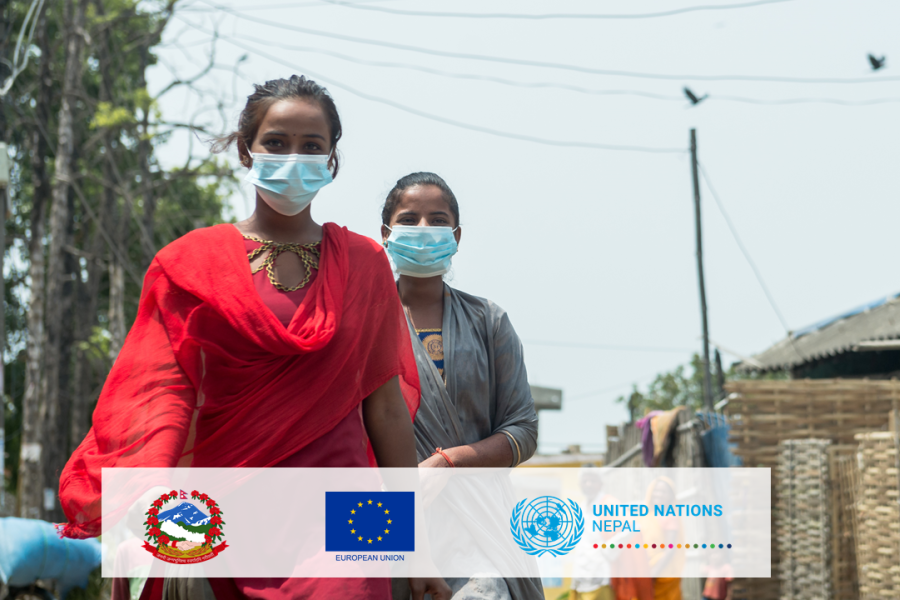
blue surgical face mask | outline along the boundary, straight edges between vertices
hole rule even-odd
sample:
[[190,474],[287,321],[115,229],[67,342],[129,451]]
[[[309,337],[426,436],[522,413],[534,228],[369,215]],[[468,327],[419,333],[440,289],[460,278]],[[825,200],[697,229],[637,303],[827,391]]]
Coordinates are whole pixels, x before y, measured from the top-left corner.
[[458,249],[454,234],[456,230],[449,227],[411,226],[398,226],[388,228],[391,232],[386,243],[387,252],[399,274],[413,277],[424,278],[442,275],[449,271],[452,257]]
[[333,181],[328,165],[330,155],[269,154],[252,153],[253,164],[245,180],[253,184],[264,201],[274,210],[282,215],[291,216],[298,214],[308,207],[320,189]]

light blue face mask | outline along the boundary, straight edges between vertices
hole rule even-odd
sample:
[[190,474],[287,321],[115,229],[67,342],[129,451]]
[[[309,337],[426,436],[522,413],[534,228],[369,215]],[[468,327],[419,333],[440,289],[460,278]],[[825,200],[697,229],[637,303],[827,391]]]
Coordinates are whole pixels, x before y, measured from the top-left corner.
[[253,184],[264,201],[274,210],[282,215],[291,216],[298,214],[308,207],[320,189],[333,181],[328,165],[331,155],[304,155],[292,154],[288,155],[252,153],[253,164],[245,180]]
[[391,233],[386,242],[387,252],[399,274],[413,277],[424,278],[442,275],[450,270],[452,256],[459,250],[453,233],[457,230],[449,227],[411,226],[398,226],[392,228],[388,227]]

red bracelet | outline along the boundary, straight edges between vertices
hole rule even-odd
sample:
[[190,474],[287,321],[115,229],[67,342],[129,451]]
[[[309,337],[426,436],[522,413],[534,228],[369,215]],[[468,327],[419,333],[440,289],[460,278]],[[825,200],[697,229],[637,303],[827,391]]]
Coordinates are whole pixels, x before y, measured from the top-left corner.
[[451,468],[455,468],[454,464],[447,454],[445,453],[441,447],[437,447],[435,452],[431,455],[433,456],[439,454],[444,458]]

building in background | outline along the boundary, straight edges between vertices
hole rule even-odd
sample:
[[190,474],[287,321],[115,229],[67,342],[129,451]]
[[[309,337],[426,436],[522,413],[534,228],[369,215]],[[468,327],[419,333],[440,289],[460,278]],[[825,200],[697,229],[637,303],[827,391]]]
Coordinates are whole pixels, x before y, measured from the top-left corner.
[[894,294],[887,297],[858,307],[795,332],[766,350],[738,364],[741,371],[763,373],[777,371],[787,371],[792,379],[853,378],[888,379],[900,375],[900,294]]

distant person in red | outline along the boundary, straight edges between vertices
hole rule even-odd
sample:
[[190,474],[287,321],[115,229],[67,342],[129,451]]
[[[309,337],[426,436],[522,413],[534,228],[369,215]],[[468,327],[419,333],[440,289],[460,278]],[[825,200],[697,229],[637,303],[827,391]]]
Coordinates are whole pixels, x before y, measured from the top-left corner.
[[705,569],[706,579],[703,590],[703,600],[732,600],[733,570],[731,566],[726,560],[725,553],[721,550],[716,550],[713,554],[710,560],[710,566]]
[[[604,539],[616,546],[622,544],[622,549],[607,551],[607,558],[611,557],[612,563],[611,571],[613,575],[610,581],[614,600],[654,600],[653,587],[653,580],[650,576],[650,571],[647,552],[640,547],[644,541],[643,533],[638,533],[621,532],[617,534],[603,534]],[[622,504],[617,498],[609,494],[604,494],[600,500],[595,500],[595,504],[615,505]],[[629,577],[615,576],[624,572],[632,573]]]
[[[685,540],[681,517],[673,516],[657,517],[654,511],[638,521],[644,536],[644,540],[650,544],[647,554],[653,581],[654,600],[682,600],[681,583],[685,561],[685,553],[680,549]],[[671,479],[664,477],[656,477],[648,487],[645,503],[649,506],[670,505],[676,502],[675,486]],[[666,548],[667,544],[676,548]]]
[[[76,538],[100,535],[100,470],[105,467],[370,467],[418,467],[412,424],[420,392],[415,361],[404,316],[387,259],[377,243],[330,222],[320,226],[311,216],[310,202],[339,172],[336,146],[343,132],[335,103],[323,86],[297,75],[256,86],[240,116],[237,130],[222,141],[220,150],[234,142],[256,192],[256,210],[247,220],[193,231],[159,251],[146,274],[137,317],[101,393],[90,432],[68,462],[61,478],[60,499],[68,520],[62,535]],[[306,597],[391,598],[390,579],[149,579],[141,598],[248,598],[272,600]],[[410,580],[415,597],[449,598],[449,588],[440,578]]]

